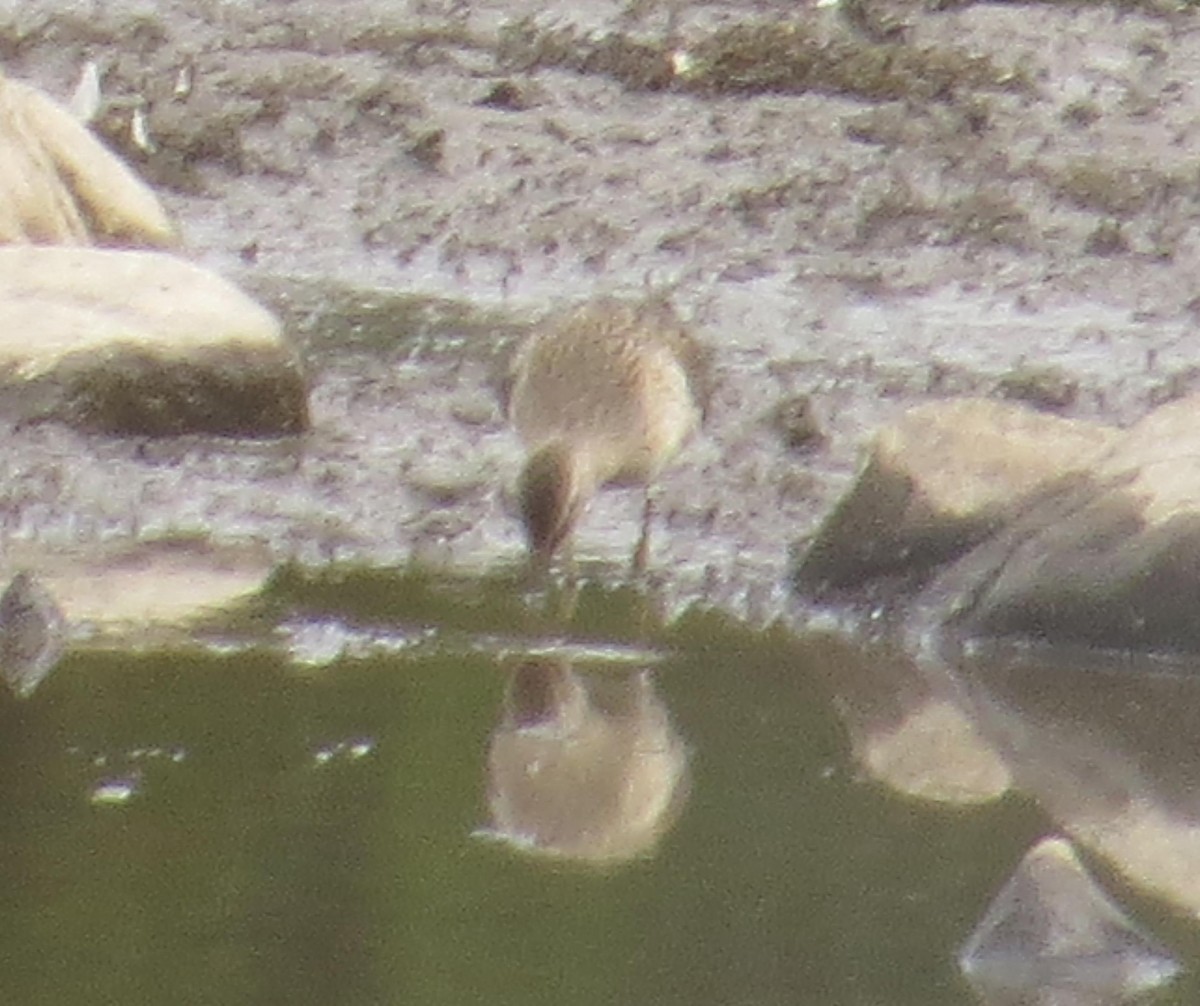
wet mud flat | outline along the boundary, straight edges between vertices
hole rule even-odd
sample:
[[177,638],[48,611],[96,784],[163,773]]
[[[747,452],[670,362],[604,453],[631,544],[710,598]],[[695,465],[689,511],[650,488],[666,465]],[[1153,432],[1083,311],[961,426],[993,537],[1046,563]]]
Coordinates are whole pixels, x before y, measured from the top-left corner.
[[[98,62],[104,94],[96,129],[154,183],[182,224],[190,255],[230,276],[279,312],[304,348],[312,383],[312,433],[269,442],[92,439],[46,425],[6,430],[1,528],[7,540],[58,544],[188,533],[265,542],[280,559],[475,571],[518,560],[521,544],[508,493],[519,455],[490,391],[497,363],[528,321],[563,300],[664,289],[716,349],[719,383],[706,432],[662,483],[651,564],[667,596],[765,620],[788,608],[789,544],[803,541],[850,480],[860,444],[879,423],[921,400],[971,393],[1023,398],[1042,408],[1124,424],[1196,385],[1195,285],[1200,184],[1194,166],[1200,21],[1191,8],[1150,0],[1139,4],[847,4],[841,9],[783,4],[506,5],[273,3],[12,5],[0,7],[0,55],[7,70],[66,98],[86,59]],[[583,525],[578,548],[606,577],[620,577],[636,533],[637,497],[605,492]],[[815,442],[795,433],[808,401],[822,434]]]

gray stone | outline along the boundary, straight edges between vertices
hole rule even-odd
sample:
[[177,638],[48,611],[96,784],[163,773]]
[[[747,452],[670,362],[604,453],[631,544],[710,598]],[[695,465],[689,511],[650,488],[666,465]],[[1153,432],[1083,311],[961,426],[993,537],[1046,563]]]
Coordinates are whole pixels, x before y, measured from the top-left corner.
[[1200,430],[1196,422],[1200,399],[1192,397],[1161,407],[1138,424],[1092,469],[1086,482],[1065,498],[1039,501],[1029,507],[1008,536],[1007,554],[962,625],[973,634],[1034,637],[1051,642],[1070,642],[1127,649],[1200,651],[1200,484]]
[[1163,405],[1126,432],[1040,414],[1009,403],[966,399],[918,407],[876,436],[856,484],[836,506],[795,568],[795,583],[803,593],[820,599],[838,591],[875,597],[882,586],[932,582],[918,602],[926,628],[946,622],[966,636],[1031,638],[1039,641],[1147,651],[1200,652],[1200,436],[1200,395]]

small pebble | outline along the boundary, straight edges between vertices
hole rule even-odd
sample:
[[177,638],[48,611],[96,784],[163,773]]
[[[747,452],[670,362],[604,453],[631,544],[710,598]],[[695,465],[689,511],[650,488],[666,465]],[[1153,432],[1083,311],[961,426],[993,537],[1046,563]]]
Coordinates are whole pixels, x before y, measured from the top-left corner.
[[804,394],[795,394],[781,399],[774,409],[771,419],[772,425],[787,447],[794,450],[809,449],[819,446],[824,440],[818,421],[814,412],[811,396]]
[[1057,366],[1018,366],[1001,377],[998,386],[999,394],[1006,399],[1023,401],[1042,411],[1061,411],[1075,403],[1078,393],[1078,382]]

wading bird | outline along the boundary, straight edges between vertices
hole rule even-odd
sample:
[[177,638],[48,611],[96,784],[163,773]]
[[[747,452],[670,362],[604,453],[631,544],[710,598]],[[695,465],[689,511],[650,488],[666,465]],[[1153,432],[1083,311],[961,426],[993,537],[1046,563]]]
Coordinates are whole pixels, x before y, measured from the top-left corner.
[[701,424],[709,382],[709,353],[693,338],[669,304],[659,298],[639,303],[603,298],[552,317],[537,327],[517,350],[509,377],[508,417],[529,452],[517,486],[520,510],[534,567],[546,569],[555,551],[568,539],[596,490],[607,484],[643,484],[646,488],[641,533],[633,558],[635,572],[645,569],[651,508],[649,486]]

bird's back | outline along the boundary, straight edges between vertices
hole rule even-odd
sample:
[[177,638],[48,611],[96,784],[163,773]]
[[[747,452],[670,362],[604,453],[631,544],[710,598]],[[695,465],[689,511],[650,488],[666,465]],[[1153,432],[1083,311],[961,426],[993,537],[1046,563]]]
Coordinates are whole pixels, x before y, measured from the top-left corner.
[[530,449],[555,440],[606,455],[607,478],[647,479],[666,463],[700,422],[705,394],[707,361],[703,351],[665,302],[635,303],[601,299],[546,321],[533,332],[515,357],[509,415],[514,427]]

